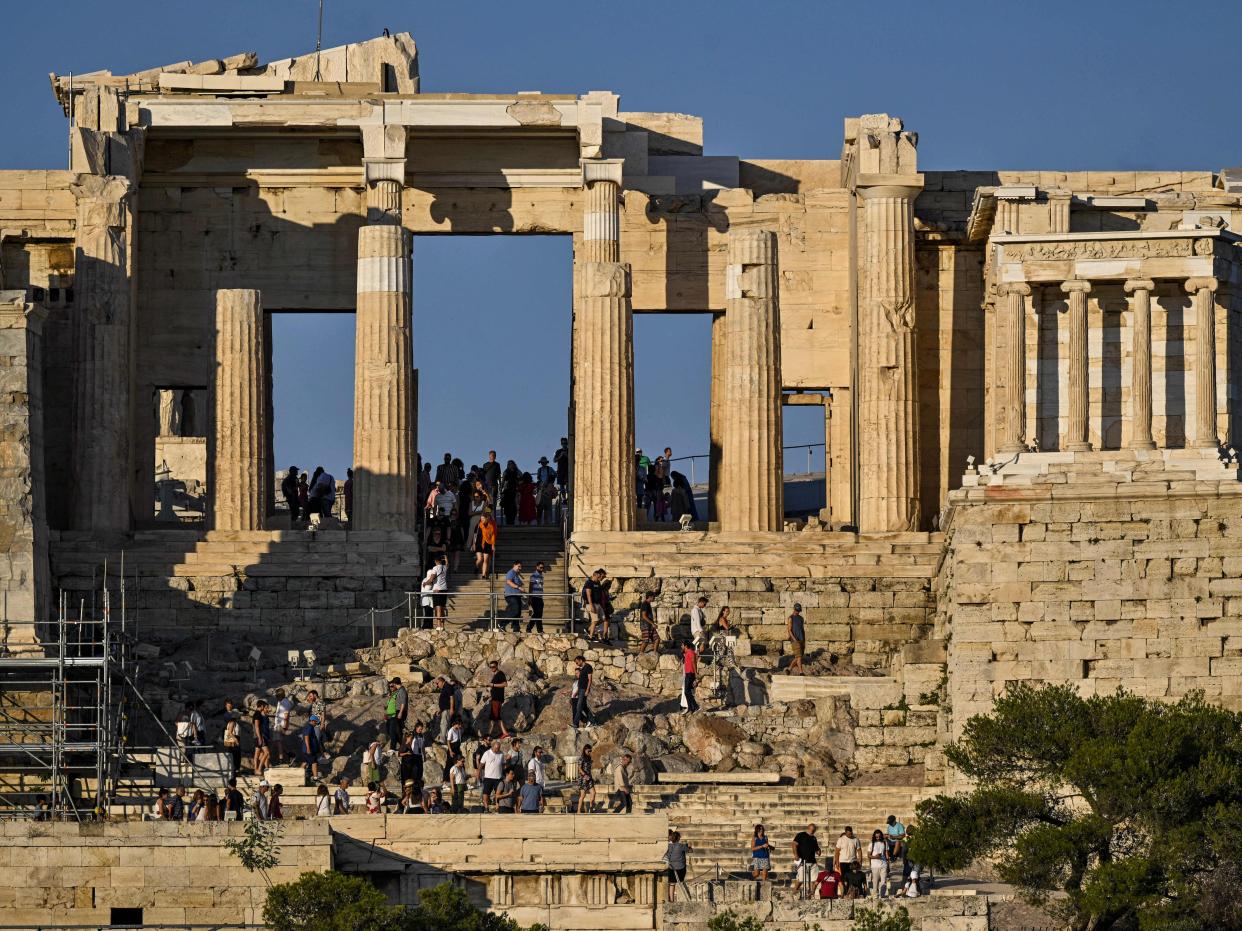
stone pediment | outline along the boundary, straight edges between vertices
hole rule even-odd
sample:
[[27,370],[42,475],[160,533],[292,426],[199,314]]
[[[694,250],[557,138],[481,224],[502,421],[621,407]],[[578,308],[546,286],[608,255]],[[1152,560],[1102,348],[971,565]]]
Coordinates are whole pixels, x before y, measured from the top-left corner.
[[999,284],[1022,281],[1056,283],[1075,278],[1090,280],[1125,280],[1129,278],[1175,279],[1214,275],[1223,279],[1233,279],[1238,255],[1238,236],[1218,229],[1195,229],[1157,232],[1086,233],[1055,234],[1031,236],[1007,235],[992,237]]

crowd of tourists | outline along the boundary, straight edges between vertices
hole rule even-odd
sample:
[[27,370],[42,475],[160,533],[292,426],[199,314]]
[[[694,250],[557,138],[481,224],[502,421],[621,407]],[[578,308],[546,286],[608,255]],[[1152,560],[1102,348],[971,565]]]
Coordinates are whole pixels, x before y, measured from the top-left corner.
[[[281,492],[290,516],[291,527],[303,526],[310,522],[313,515],[322,518],[332,518],[337,505],[337,482],[335,477],[322,466],[318,466],[309,474],[295,466],[290,466],[281,480]],[[344,515],[352,515],[353,469],[346,469],[347,476],[342,488],[344,503]]]
[[672,449],[666,446],[662,454],[653,460],[645,454],[641,448],[636,450],[634,458],[637,505],[640,512],[645,512],[651,522],[679,522],[684,515],[688,515],[692,521],[698,521],[699,517],[692,486],[684,474],[672,468]]

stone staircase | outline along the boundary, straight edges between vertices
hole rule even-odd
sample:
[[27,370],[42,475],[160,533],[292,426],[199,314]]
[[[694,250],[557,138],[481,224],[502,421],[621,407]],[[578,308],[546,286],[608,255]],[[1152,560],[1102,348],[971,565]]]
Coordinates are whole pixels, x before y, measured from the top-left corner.
[[[544,618],[549,627],[555,629],[562,625],[567,615],[568,600],[565,572],[566,556],[559,526],[506,526],[498,528],[497,553],[494,561],[495,581],[479,577],[475,572],[472,553],[462,552],[459,571],[450,573],[450,601],[448,611],[449,623],[468,624],[487,618],[494,591],[497,614],[504,612],[503,577],[515,560],[522,560],[524,577],[528,577],[537,562],[541,560],[545,563],[545,589]],[[523,630],[527,621],[524,608]]]
[[858,836],[869,837],[872,830],[883,827],[890,813],[909,825],[917,802],[932,793],[922,788],[870,786],[864,787],[700,785],[656,785],[635,786],[634,796],[635,810],[643,813],[666,812],[671,825],[693,846],[694,872],[716,864],[729,871],[749,868],[749,846],[755,824],[763,823],[775,850],[774,863],[777,869],[787,869],[791,858],[789,851],[793,836],[811,823],[816,824],[821,846],[829,850],[846,825],[851,825]]

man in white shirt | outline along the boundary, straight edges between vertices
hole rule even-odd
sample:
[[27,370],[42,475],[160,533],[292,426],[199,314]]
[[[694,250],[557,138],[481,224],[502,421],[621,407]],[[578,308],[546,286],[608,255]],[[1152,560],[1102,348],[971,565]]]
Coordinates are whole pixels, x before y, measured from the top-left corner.
[[341,777],[334,795],[334,814],[341,815],[346,815],[350,813],[351,803],[349,792],[351,781],[348,777]]
[[861,854],[861,842],[854,834],[851,826],[846,826],[843,833],[838,837],[835,846],[835,866],[847,888],[846,898],[854,898],[859,892],[859,886],[863,880],[860,874]]
[[448,565],[447,556],[439,553],[434,564],[429,572],[434,610],[435,627],[442,630],[445,624],[447,608],[448,590]]
[[705,596],[700,596],[690,613],[690,624],[691,638],[697,650],[703,648],[703,637],[708,623],[706,611],[708,600]]
[[275,724],[276,734],[275,741],[276,758],[278,763],[283,764],[286,758],[286,742],[290,727],[290,718],[295,706],[293,701],[286,693],[282,687],[276,691],[275,696],[278,700],[275,713]]
[[483,753],[480,760],[477,776],[482,788],[482,798],[485,811],[490,811],[496,790],[503,778],[505,759],[499,740],[493,740],[488,750]]
[[257,791],[253,800],[253,809],[256,820],[269,820],[270,816],[270,806],[268,794],[269,784],[266,780],[261,780],[258,785]]
[[543,759],[544,749],[540,746],[536,746],[532,756],[527,766],[528,773],[534,776],[535,782],[541,789],[546,788],[546,778],[545,765]]

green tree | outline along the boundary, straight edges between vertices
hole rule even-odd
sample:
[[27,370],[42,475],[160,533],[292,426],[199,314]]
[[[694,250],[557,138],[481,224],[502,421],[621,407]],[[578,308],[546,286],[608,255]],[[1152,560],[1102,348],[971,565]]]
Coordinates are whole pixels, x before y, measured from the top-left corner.
[[932,798],[920,804],[910,846],[912,859],[941,870],[961,870],[982,856],[994,861],[1001,879],[1016,886],[1027,900],[1060,912],[1076,931],[1138,926],[1143,931],[1178,931],[1209,927],[1242,927],[1235,916],[1224,926],[1207,919],[1214,879],[1223,868],[1237,869],[1232,846],[1242,826],[1242,715],[1206,703],[1200,693],[1166,704],[1122,692],[1083,699],[1071,687],[1017,685],[999,699],[992,713],[970,718],[959,741],[946,750],[948,761],[978,786],[970,793]]
[[908,911],[903,906],[898,906],[894,909],[890,909],[882,905],[874,908],[860,905],[855,909],[852,931],[911,931],[912,923]]
[[707,924],[709,931],[763,931],[763,923],[753,916],[740,917],[734,910],[728,909],[709,918]]
[[408,913],[404,907],[390,905],[384,894],[365,878],[333,871],[305,873],[294,882],[272,886],[269,890],[263,911],[263,920],[271,931],[357,931],[362,928],[371,931],[404,931],[410,927]]
[[283,826],[280,821],[267,821],[251,820],[246,823],[242,837],[237,840],[228,839],[223,842],[226,849],[237,857],[243,867],[251,872],[259,872],[269,887],[273,886],[267,872],[278,864],[280,857],[279,837]]
[[[470,903],[464,890],[449,882],[420,891],[419,900],[420,904],[410,911],[409,931],[523,931],[522,927],[505,915],[480,910]],[[541,926],[533,926],[529,931],[540,931]]]

